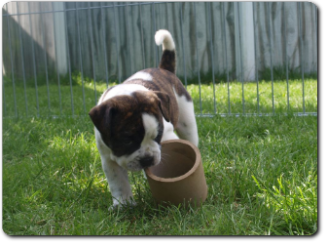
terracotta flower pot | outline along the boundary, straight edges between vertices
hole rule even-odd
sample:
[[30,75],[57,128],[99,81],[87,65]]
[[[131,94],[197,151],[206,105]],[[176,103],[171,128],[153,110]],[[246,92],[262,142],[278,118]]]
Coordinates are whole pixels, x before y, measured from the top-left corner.
[[160,164],[150,167],[145,170],[152,194],[156,202],[165,205],[171,204],[175,205],[182,204],[184,205],[190,202],[193,205],[199,206],[206,199],[208,190],[206,182],[199,149],[188,141],[179,139],[175,140],[169,140],[161,143],[162,159]]

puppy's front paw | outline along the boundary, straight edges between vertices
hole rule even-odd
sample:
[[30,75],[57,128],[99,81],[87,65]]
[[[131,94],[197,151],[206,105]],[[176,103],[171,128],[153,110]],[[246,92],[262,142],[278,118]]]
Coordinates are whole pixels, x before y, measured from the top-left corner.
[[109,212],[113,211],[117,209],[118,209],[119,205],[120,204],[114,204],[110,206],[109,205],[108,210]]
[[130,209],[136,206],[138,204],[133,200],[127,200],[120,202],[119,202],[115,200],[112,205],[108,208],[108,211],[113,211],[120,208],[130,208]]

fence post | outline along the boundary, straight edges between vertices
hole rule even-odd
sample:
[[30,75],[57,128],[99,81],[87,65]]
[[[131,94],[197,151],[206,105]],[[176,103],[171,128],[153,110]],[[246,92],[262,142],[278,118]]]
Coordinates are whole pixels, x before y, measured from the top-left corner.
[[[236,60],[236,68],[237,80],[241,81],[242,79],[248,81],[255,81],[255,67],[254,32],[253,7],[252,2],[235,2],[234,11],[235,9],[235,30],[236,44],[235,48]],[[238,40],[239,33],[238,32],[240,29],[240,37],[242,41]],[[241,61],[240,63],[237,61]]]
[[55,44],[57,45],[56,54],[56,62],[58,70],[61,75],[67,74],[68,70],[67,57],[67,52],[66,41],[65,43],[66,38],[65,25],[66,27],[65,18],[65,9],[64,2],[53,2],[53,10],[56,11],[60,11],[55,13],[54,14],[54,34]]

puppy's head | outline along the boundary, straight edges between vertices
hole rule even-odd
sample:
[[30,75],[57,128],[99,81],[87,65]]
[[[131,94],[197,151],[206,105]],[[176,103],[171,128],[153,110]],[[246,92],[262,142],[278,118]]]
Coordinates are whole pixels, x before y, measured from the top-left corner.
[[137,171],[150,166],[159,164],[161,157],[160,143],[163,132],[163,116],[167,122],[170,116],[169,100],[169,96],[165,93],[149,91],[137,91],[129,95],[122,95],[113,97],[92,108],[89,114],[95,126],[99,132],[103,141],[111,151],[112,157],[118,164],[128,170]]

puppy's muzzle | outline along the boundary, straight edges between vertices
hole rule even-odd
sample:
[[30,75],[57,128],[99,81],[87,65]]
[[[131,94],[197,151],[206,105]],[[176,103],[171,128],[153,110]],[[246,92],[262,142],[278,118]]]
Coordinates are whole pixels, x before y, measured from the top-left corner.
[[149,155],[147,155],[143,157],[139,160],[139,162],[142,168],[144,168],[154,165],[154,157]]

